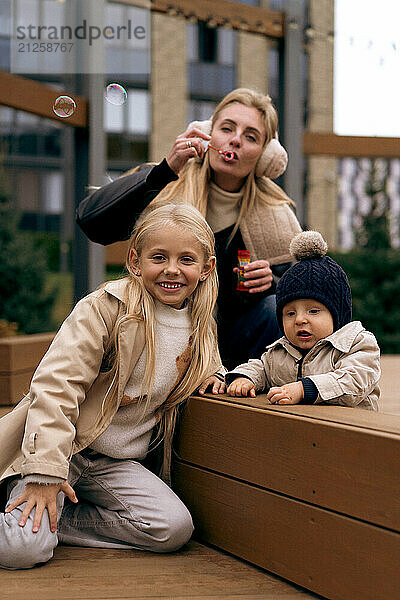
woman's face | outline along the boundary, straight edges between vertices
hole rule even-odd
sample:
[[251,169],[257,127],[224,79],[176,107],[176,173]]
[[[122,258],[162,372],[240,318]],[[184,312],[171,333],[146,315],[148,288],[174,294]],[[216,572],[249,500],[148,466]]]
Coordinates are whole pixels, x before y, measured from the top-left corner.
[[214,125],[211,135],[211,144],[220,150],[233,152],[234,157],[231,162],[227,162],[224,157],[214,150],[209,149],[209,159],[211,168],[213,172],[213,179],[218,186],[228,191],[236,191],[240,189],[246,177],[255,166],[263,150],[266,134],[262,115],[256,108],[233,102],[221,111]]

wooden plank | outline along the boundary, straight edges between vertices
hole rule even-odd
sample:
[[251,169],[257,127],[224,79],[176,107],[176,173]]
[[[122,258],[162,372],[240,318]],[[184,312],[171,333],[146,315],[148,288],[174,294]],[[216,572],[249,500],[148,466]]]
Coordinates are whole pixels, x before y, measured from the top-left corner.
[[223,401],[231,405],[246,406],[257,409],[266,410],[273,412],[292,415],[312,419],[363,428],[393,434],[400,435],[400,419],[394,417],[381,412],[369,411],[361,409],[337,406],[321,405],[299,405],[287,406],[271,405],[266,398],[266,394],[258,394],[254,399],[242,397],[233,397],[223,394],[216,396],[212,394],[206,394],[202,396],[193,395],[193,397],[203,398],[205,397],[219,401]]
[[400,470],[400,435],[389,434],[271,411],[232,405],[214,400],[192,398],[185,409],[177,442],[177,455],[184,461],[308,502],[399,531],[400,527],[400,499],[397,474]]
[[[151,11],[188,18],[194,18],[200,21],[211,23],[215,26],[224,26],[228,25],[232,28],[266,35],[273,38],[280,38],[284,37],[283,13],[249,5],[245,5],[227,0],[191,0],[153,0],[146,5],[145,0],[122,0],[123,4],[131,5],[150,6]],[[121,0],[109,0],[113,2],[121,2]]]
[[[88,102],[84,97],[64,91],[57,90],[47,85],[16,75],[0,71],[0,105],[4,105],[15,109],[20,110],[61,122],[66,125],[77,127],[88,127]],[[53,110],[53,106],[56,99],[62,95],[67,95],[75,101],[76,105],[76,109],[74,113],[67,118],[58,117]]]
[[215,545],[326,597],[337,600],[389,600],[397,598],[399,589],[400,535],[347,517],[188,465],[177,463],[175,471],[175,487],[192,512],[198,537],[204,541]]
[[400,415],[400,388],[399,383],[400,361],[400,355],[381,355],[381,363],[382,375],[380,381],[381,396],[380,399],[380,408],[384,413],[391,414]]
[[129,241],[124,241],[118,242],[106,246],[106,265],[124,265],[125,263]]
[[343,136],[330,133],[321,133],[308,131],[303,133],[303,151],[305,155],[327,155],[341,157],[350,157],[389,158],[400,158],[400,138],[377,137],[355,136]]
[[64,600],[113,598],[118,599],[140,598],[152,599],[161,598],[180,599],[226,599],[257,600],[275,598],[286,600],[302,600],[314,598],[313,594],[281,580],[272,574],[265,573],[233,557],[193,541],[178,552],[167,554],[157,554],[128,550],[104,550],[61,546],[56,549],[54,559],[39,569],[9,572],[0,570],[1,600],[24,600],[28,597],[32,600]]
[[9,406],[11,407],[19,402],[25,394],[29,392],[30,383],[34,372],[33,369],[26,372],[13,373],[9,374],[0,374],[0,406]]
[[50,345],[55,335],[54,331],[49,333],[25,335],[0,338],[0,373],[10,373],[18,371],[25,371],[31,369],[35,369]]

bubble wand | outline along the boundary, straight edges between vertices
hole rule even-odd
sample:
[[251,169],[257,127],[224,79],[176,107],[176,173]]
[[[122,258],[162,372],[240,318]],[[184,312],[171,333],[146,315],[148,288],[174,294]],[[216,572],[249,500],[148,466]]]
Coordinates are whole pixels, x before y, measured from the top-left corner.
[[223,157],[226,162],[232,162],[235,158],[236,157],[234,152],[232,151],[224,151],[215,147],[208,142],[206,142],[207,146],[206,147],[206,151],[209,147],[210,148],[219,153]]

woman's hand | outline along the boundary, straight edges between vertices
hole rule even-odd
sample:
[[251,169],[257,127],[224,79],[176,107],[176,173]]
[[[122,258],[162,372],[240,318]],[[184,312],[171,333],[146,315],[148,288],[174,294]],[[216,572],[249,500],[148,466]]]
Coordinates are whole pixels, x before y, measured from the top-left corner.
[[206,392],[207,388],[211,387],[210,393],[217,394],[221,394],[225,393],[226,387],[226,383],[214,375],[207,378],[201,385],[199,389],[199,393],[203,395]]
[[304,395],[304,389],[301,381],[289,383],[279,387],[272,387],[267,394],[267,399],[273,404],[286,405],[284,404],[290,405],[297,404],[303,399]]
[[62,491],[72,502],[77,503],[78,501],[73,489],[66,481],[61,484],[52,484],[48,485],[32,483],[27,484],[23,493],[18,496],[5,510],[7,514],[26,501],[26,505],[23,510],[22,515],[18,524],[22,527],[24,527],[32,510],[35,508],[35,513],[32,531],[35,533],[39,531],[44,510],[47,509],[49,517],[51,532],[55,532],[57,527],[57,506],[56,501],[58,493]]
[[195,157],[202,158],[205,152],[205,148],[199,138],[208,141],[212,138],[197,128],[193,127],[187,130],[182,134],[177,137],[166,159],[170,168],[177,174],[187,162],[190,159]]
[[255,384],[249,379],[245,377],[238,377],[228,386],[227,394],[231,396],[246,396],[255,397],[256,395],[255,388]]
[[[244,267],[244,276],[245,280],[244,285],[248,289],[249,293],[257,293],[265,291],[271,287],[273,279],[272,273],[269,262],[266,260],[258,260],[250,263]],[[236,266],[233,271],[238,273],[239,269]]]

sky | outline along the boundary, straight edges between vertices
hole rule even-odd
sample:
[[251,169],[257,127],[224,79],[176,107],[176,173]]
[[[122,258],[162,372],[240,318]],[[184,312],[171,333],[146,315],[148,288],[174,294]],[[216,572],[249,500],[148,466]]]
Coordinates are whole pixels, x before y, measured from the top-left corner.
[[354,135],[400,137],[400,0],[335,0],[335,54],[334,77],[334,132],[341,135]]

